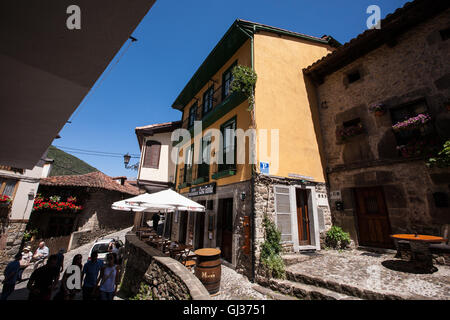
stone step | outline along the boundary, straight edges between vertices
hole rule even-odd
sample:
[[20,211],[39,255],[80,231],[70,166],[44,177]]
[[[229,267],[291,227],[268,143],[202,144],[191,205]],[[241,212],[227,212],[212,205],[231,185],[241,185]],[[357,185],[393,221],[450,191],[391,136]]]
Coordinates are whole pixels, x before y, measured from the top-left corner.
[[363,300],[359,298],[341,293],[340,293],[324,288],[288,280],[274,279],[267,280],[263,278],[259,278],[258,282],[262,285],[271,289],[272,290],[277,291],[284,295],[288,295],[304,300]]
[[334,281],[326,280],[316,277],[310,275],[304,274],[297,272],[293,272],[286,269],[286,277],[289,281],[310,286],[322,288],[335,293],[355,297],[360,299],[371,300],[405,300],[406,298],[399,295],[393,294],[387,294],[378,292],[368,289],[364,289],[351,285],[340,283]]
[[321,254],[314,251],[307,251],[305,252],[288,254],[284,254],[283,253],[282,258],[286,266],[288,266],[299,263],[302,263],[321,256]]

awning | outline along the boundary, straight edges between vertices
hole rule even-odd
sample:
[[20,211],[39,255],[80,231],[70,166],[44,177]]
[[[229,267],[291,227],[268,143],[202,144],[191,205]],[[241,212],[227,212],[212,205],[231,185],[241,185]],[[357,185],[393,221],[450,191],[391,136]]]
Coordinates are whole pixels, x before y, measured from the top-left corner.
[[145,211],[149,212],[160,211],[172,211],[177,210],[184,211],[205,212],[205,207],[189,199],[170,189],[151,194],[146,193],[138,196],[113,203],[111,208],[118,210],[124,210],[118,208],[123,208],[127,211]]

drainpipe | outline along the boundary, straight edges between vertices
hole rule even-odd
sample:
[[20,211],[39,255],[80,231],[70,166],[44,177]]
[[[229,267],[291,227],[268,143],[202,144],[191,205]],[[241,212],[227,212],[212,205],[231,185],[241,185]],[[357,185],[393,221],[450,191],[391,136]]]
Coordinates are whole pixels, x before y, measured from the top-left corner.
[[[251,183],[251,202],[252,200],[251,209],[251,247],[252,245],[251,254],[251,261],[252,266],[251,275],[251,282],[255,282],[255,264],[256,260],[255,253],[255,220],[256,222],[255,215],[255,166],[253,163],[251,166],[252,170]],[[238,27],[243,33],[249,37],[251,44],[251,67],[254,72],[254,40],[255,26],[253,26],[253,32],[252,34],[248,32],[239,26]],[[255,108],[255,105],[252,107]]]

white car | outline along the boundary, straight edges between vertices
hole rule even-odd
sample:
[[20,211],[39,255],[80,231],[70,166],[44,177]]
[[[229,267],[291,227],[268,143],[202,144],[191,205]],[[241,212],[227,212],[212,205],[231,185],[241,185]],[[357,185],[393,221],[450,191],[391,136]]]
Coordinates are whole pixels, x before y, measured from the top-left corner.
[[117,239],[118,238],[100,238],[102,239],[97,239],[97,240],[94,244],[89,253],[89,261],[93,251],[97,251],[98,253],[98,259],[101,260],[105,261],[107,253],[108,254],[109,253],[108,248],[110,243],[118,241],[120,245],[120,246],[124,246],[122,241]]

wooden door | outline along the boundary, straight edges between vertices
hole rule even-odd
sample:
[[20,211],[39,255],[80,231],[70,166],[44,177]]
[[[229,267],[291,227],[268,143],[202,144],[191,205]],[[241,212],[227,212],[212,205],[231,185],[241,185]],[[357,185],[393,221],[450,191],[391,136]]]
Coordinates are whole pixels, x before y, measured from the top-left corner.
[[185,244],[187,239],[186,240],[188,221],[188,212],[184,211],[180,211],[179,214],[180,225],[179,242]]
[[310,226],[308,204],[308,195],[307,190],[301,189],[296,188],[296,199],[297,213],[298,241],[300,246],[305,245],[311,245],[310,232]]
[[220,245],[222,253],[222,258],[231,263],[232,261],[232,245],[233,223],[233,198],[229,198],[225,199],[219,199],[219,211],[221,222],[221,243]]
[[383,191],[381,187],[370,187],[368,188],[360,188],[354,189],[359,236],[358,235],[360,245],[367,246],[385,248],[393,248],[393,243],[390,235],[391,233],[389,220]]

